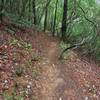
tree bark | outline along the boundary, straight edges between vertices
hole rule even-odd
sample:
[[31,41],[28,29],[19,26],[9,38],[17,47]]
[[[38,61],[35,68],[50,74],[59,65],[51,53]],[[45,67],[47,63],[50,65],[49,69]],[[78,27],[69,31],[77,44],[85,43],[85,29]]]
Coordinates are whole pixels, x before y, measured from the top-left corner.
[[0,20],[2,24],[3,21],[3,14],[4,4],[4,0],[1,0],[1,4],[0,11]]
[[47,21],[48,11],[48,7],[51,1],[52,0],[49,0],[46,5],[45,9],[45,13],[44,26],[44,32],[45,32],[47,25]]
[[62,22],[62,26],[61,30],[62,34],[62,38],[64,41],[66,37],[65,36],[67,28],[67,23],[66,25],[67,21],[67,17],[68,5],[68,0],[64,0],[63,15]]
[[55,31],[56,23],[57,12],[57,8],[58,0],[56,0],[56,4],[55,13],[54,19],[53,30],[53,37],[55,35]]
[[29,0],[29,12],[28,21],[31,21],[31,0]]
[[33,8],[34,20],[34,25],[38,24],[37,23],[36,12],[36,3],[35,2],[37,1],[33,0]]

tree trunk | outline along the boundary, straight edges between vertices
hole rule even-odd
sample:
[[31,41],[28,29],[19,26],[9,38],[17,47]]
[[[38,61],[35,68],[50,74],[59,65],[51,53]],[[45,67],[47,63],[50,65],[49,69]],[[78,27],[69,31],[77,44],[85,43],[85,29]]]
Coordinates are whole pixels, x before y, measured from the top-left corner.
[[55,35],[55,31],[56,23],[57,12],[57,8],[58,0],[56,0],[56,4],[55,13],[54,19],[53,30],[53,37]]
[[2,24],[3,21],[3,14],[4,4],[4,0],[1,0],[1,4],[0,13],[0,20]]
[[29,0],[29,13],[28,20],[30,23],[31,19],[31,0]]
[[62,40],[63,38],[64,42],[66,37],[65,36],[67,28],[67,23],[66,25],[67,21],[67,16],[68,4],[68,0],[64,0],[63,15],[62,22],[62,26],[61,30],[62,34]]
[[35,26],[37,22],[36,13],[36,3],[35,2],[37,1],[33,0],[33,8],[34,20],[34,24]]
[[52,0],[49,0],[46,5],[45,9],[45,13],[44,26],[44,33],[45,31],[47,26],[47,22],[48,12],[48,7],[51,1]]
[[48,9],[46,9],[45,14],[44,26],[44,32],[45,32],[47,25],[47,19]]
[[25,10],[27,2],[24,0],[22,0],[22,5],[23,5],[21,9],[21,13],[19,19],[22,19],[25,15]]

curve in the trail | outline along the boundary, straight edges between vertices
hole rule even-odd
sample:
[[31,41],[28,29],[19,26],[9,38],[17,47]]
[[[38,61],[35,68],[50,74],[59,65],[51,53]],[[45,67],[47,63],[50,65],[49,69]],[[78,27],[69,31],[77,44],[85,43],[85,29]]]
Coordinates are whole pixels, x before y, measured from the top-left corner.
[[42,69],[42,73],[43,71],[41,78],[42,76],[41,82],[40,80],[41,84],[41,100],[60,100],[64,99],[63,96],[66,89],[67,88],[71,86],[71,84],[73,85],[72,81],[69,74],[71,72],[67,72],[67,74],[64,68],[67,66],[63,64],[58,60],[59,51],[60,52],[59,48],[59,44],[56,40],[56,42],[49,42],[49,46],[46,49],[45,54],[46,54],[44,59],[43,62],[42,61],[40,65]]

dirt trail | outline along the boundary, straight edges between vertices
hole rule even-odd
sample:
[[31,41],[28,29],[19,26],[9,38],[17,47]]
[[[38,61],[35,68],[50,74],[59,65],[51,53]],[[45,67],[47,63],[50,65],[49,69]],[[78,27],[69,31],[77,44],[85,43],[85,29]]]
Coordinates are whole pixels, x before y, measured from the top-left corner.
[[43,39],[46,44],[42,43],[44,44],[39,44],[43,46],[43,51],[44,51],[43,53],[44,57],[42,61],[42,62],[39,63],[40,68],[41,66],[42,72],[42,73],[40,81],[41,86],[40,97],[41,100],[56,100],[56,99],[55,92],[54,94],[56,88],[58,85],[59,84],[64,81],[62,80],[63,79],[58,77],[59,75],[59,69],[58,71],[56,63],[57,57],[58,56],[56,51],[58,51],[58,47],[56,46],[58,46],[58,42],[55,42],[55,40],[52,40],[48,41],[48,37],[45,41],[45,39]]
[[[71,86],[70,83],[68,83],[69,80],[69,82],[73,80],[70,79],[70,76],[68,71],[67,73],[63,71],[66,70],[62,68],[66,67],[65,64],[63,64],[58,60],[59,52],[60,54],[59,50],[60,52],[59,47],[59,42],[55,41],[52,42],[51,40],[49,44],[49,42],[47,42],[49,45],[49,47],[45,48],[46,52],[44,53],[46,54],[44,59],[42,63],[40,63],[40,65],[42,68],[42,72],[43,72],[41,77],[43,78],[40,81],[41,85],[42,83],[41,94],[41,100],[63,100],[64,98],[63,99],[64,88],[66,88],[66,86],[69,87]],[[67,80],[67,83],[66,81]]]
[[34,46],[37,46],[37,48],[41,49],[41,52],[43,56],[43,60],[37,65],[40,67],[41,67],[41,76],[38,84],[40,84],[39,90],[40,92],[39,100],[100,100],[100,70],[96,64],[90,63],[86,61],[81,59],[77,54],[72,51],[71,50],[70,55],[67,60],[63,63],[57,59],[60,53],[59,44],[59,40],[53,38],[49,35],[41,34],[43,35],[38,35],[38,38],[36,35],[34,42]]

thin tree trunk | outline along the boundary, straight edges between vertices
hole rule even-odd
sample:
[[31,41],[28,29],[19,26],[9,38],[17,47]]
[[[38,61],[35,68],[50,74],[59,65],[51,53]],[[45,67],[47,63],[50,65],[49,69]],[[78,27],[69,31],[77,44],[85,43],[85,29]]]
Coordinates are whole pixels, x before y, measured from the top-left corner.
[[0,13],[0,20],[2,24],[3,21],[3,14],[4,4],[4,0],[1,0],[1,4]]
[[48,7],[51,1],[52,0],[49,0],[46,5],[45,9],[45,13],[44,26],[44,33],[45,31],[47,26],[47,22],[48,12]]
[[23,18],[25,14],[25,10],[26,4],[27,2],[24,0],[22,0],[22,5],[23,5],[21,9],[21,13],[19,19]]
[[55,13],[54,19],[53,30],[53,37],[55,33],[56,22],[57,12],[57,8],[58,0],[56,0],[56,4]]
[[29,12],[28,21],[31,21],[31,0],[29,0]]
[[36,11],[36,3],[35,2],[37,1],[33,0],[33,8],[34,20],[34,24],[36,25],[37,24]]
[[66,37],[65,36],[67,28],[67,23],[66,25],[67,21],[67,16],[68,4],[68,0],[64,0],[63,15],[62,22],[62,26],[61,30],[62,34],[62,38],[64,41]]
[[45,32],[47,25],[47,19],[48,9],[46,9],[45,14],[44,26],[44,32]]

